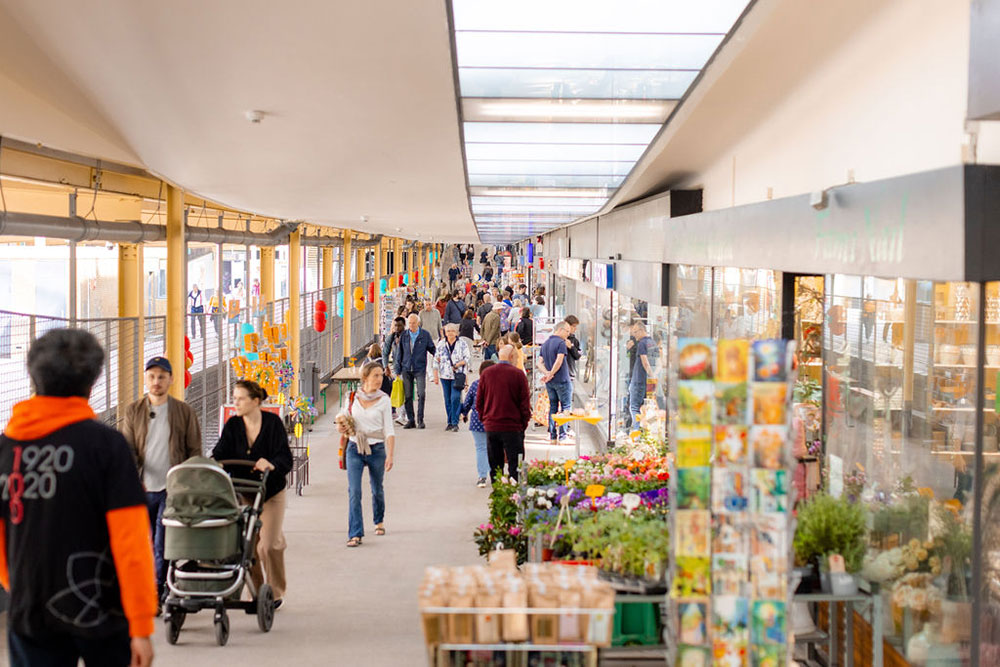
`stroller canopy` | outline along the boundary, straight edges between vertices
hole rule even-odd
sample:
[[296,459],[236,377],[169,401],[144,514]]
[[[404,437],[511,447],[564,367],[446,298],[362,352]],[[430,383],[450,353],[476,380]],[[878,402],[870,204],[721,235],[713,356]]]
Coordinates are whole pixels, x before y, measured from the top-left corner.
[[167,476],[167,498],[163,517],[175,520],[190,526],[209,519],[222,519],[237,520],[240,514],[240,506],[230,478],[222,466],[212,459],[196,456],[170,469]]

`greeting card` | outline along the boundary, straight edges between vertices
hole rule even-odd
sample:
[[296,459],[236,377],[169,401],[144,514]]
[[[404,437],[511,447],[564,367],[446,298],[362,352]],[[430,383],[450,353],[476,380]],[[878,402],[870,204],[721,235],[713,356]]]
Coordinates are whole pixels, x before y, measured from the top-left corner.
[[751,510],[755,512],[788,512],[788,470],[774,470],[754,467],[751,471]]
[[786,344],[783,340],[762,340],[753,342],[754,376],[755,381],[774,382],[781,382],[786,380],[787,376],[785,356]]
[[712,471],[712,510],[717,514],[741,513],[747,510],[749,502],[749,492],[746,468],[740,467],[714,467]]
[[763,644],[785,644],[787,640],[787,633],[786,602],[779,600],[754,600],[752,605],[751,620],[751,642],[756,645]]
[[755,382],[752,387],[753,401],[753,423],[758,424],[785,424],[787,420],[787,384],[783,382]]
[[691,380],[678,382],[678,417],[680,423],[692,424],[712,425],[714,394],[714,383],[710,381],[700,381]]
[[707,604],[702,601],[680,601],[678,605],[678,615],[680,619],[680,642],[687,644],[705,644],[707,637]]
[[722,595],[716,594],[712,600],[712,627],[715,639],[746,642],[749,636],[749,601],[745,597]]
[[715,553],[712,557],[712,590],[717,595],[744,595],[749,587],[749,575],[748,556],[744,553]]
[[681,380],[711,380],[713,376],[712,367],[714,352],[714,347],[712,339],[704,338],[679,338],[677,346],[679,376]]
[[748,386],[746,382],[737,382],[731,383],[715,382],[715,424],[744,424],[748,422]]
[[685,510],[708,510],[710,505],[711,468],[707,466],[700,467],[677,468],[677,508]]
[[741,465],[747,462],[748,427],[735,425],[715,426],[715,465]]
[[678,430],[678,437],[676,451],[676,465],[680,468],[708,466],[711,458],[711,427],[706,425],[679,425]]
[[750,434],[751,449],[753,453],[753,463],[756,467],[763,468],[776,469],[785,467],[785,452],[787,440],[787,427],[781,426],[751,426]]
[[748,375],[749,341],[740,339],[736,340],[718,340],[717,347],[716,380],[723,382],[746,382]]
[[678,510],[675,518],[676,544],[676,553],[683,556],[709,557],[711,553],[710,543],[711,535],[711,513],[706,510]]

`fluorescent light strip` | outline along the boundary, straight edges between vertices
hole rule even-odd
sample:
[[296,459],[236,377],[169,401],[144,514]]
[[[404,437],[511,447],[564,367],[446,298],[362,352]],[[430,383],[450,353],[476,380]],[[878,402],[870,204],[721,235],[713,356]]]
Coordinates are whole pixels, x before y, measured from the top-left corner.
[[481,196],[510,197],[583,197],[608,199],[613,191],[605,188],[568,188],[564,189],[556,188],[507,188],[474,186],[469,188],[469,195],[475,197]]
[[543,122],[547,121],[593,123],[610,122],[623,123],[653,123],[662,124],[676,105],[678,100],[564,100],[521,98],[462,98],[463,118],[466,122],[485,121]]

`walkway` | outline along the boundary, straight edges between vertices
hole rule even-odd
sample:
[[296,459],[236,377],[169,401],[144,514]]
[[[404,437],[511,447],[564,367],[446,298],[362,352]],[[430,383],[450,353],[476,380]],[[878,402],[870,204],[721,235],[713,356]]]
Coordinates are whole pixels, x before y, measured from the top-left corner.
[[338,665],[393,666],[426,664],[417,605],[417,587],[426,566],[436,564],[477,564],[478,557],[471,530],[486,518],[488,489],[477,489],[474,447],[468,432],[444,433],[445,417],[440,387],[428,383],[427,430],[398,431],[395,468],[386,477],[387,511],[387,536],[377,538],[371,531],[370,497],[365,480],[366,534],[362,547],[347,549],[347,481],[337,464],[337,441],[332,411],[318,421],[311,436],[311,484],[289,503],[285,526],[288,548],[289,591],[270,634],[259,633],[254,616],[231,614],[231,636],[227,647],[217,647],[210,612],[189,616],[176,646],[168,645],[160,622],[155,637],[157,667],[277,665]]

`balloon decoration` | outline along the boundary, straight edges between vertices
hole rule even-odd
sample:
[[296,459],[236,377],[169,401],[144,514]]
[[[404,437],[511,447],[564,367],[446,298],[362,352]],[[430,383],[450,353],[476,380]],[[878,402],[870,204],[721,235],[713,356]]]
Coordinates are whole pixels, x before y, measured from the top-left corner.
[[369,302],[374,303],[375,301],[375,290],[376,286],[374,282],[371,282],[368,287],[368,294],[369,294],[368,298]]
[[363,288],[359,286],[355,286],[353,290],[353,297],[355,301],[359,300],[363,300]]
[[344,309],[344,295],[342,291],[337,293],[337,316],[343,319]]
[[314,326],[315,331],[320,333],[324,331],[327,323],[327,304],[322,300],[318,300],[315,305]]
[[185,335],[184,339],[185,357],[184,388],[186,389],[190,386],[192,379],[192,375],[188,369],[190,368],[193,363],[193,355],[190,348],[190,341],[189,337]]
[[407,273],[403,275],[403,284],[408,287],[410,280],[409,281],[410,276],[409,273]]
[[379,286],[379,290],[380,294],[383,294],[387,292],[388,283],[386,279],[382,278],[380,281]]

